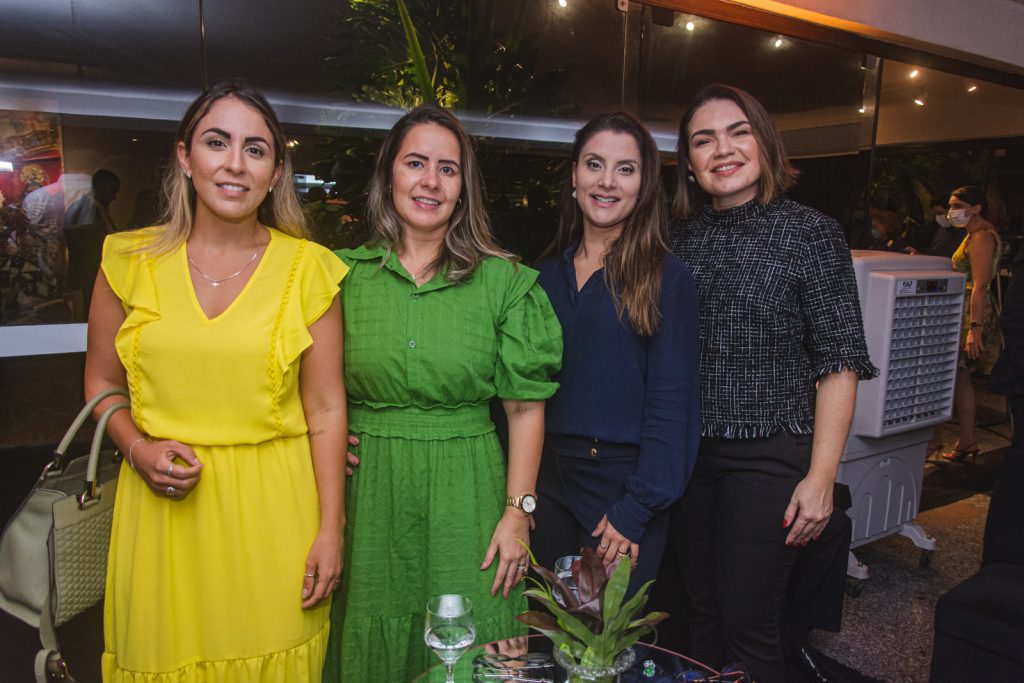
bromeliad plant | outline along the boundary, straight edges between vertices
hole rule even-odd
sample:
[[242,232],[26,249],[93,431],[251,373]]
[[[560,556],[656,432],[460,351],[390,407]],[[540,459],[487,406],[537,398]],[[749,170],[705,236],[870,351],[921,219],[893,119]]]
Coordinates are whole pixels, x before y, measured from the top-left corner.
[[573,577],[578,587],[578,596],[564,580],[548,569],[538,566],[531,553],[532,568],[544,581],[527,578],[535,586],[525,590],[525,595],[540,602],[549,612],[531,610],[517,616],[518,620],[547,636],[564,655],[569,655],[574,663],[584,667],[603,667],[612,665],[620,653],[637,642],[642,636],[655,631],[655,625],[669,616],[666,612],[652,612],[638,618],[648,599],[647,592],[653,581],[645,583],[631,599],[625,600],[631,570],[629,560],[620,562],[607,569],[593,548],[583,548],[578,567],[573,567]]

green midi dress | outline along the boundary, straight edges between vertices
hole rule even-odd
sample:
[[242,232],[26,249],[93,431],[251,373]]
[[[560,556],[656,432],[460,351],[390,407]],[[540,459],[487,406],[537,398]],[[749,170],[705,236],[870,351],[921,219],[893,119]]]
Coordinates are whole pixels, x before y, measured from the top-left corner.
[[507,464],[489,416],[488,402],[494,397],[527,401],[545,401],[558,387],[550,378],[560,365],[562,349],[560,326],[533,269],[495,258],[484,259],[468,282],[450,283],[440,274],[418,288],[393,253],[384,262],[384,248],[366,246],[337,253],[351,268],[342,289],[345,329],[345,375],[351,432],[360,438],[360,464],[347,486],[345,565],[332,610],[332,624],[323,680],[331,682],[407,681],[439,661],[423,642],[425,606],[430,595],[459,592],[474,601],[478,643],[523,633],[514,616],[527,608],[519,588],[507,599],[489,595],[497,562],[485,571],[479,569],[496,525],[505,508]]

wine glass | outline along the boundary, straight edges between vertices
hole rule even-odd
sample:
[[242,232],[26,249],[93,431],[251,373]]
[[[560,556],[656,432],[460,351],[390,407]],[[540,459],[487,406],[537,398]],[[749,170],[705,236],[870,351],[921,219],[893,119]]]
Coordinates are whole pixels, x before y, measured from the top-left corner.
[[472,602],[466,596],[447,594],[431,598],[427,603],[424,636],[425,643],[444,661],[446,669],[446,683],[454,683],[454,665],[460,657],[473,643],[476,636]]

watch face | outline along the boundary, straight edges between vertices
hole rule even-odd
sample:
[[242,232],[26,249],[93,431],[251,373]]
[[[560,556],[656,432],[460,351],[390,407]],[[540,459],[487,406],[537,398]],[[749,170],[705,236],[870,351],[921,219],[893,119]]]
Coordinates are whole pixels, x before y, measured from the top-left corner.
[[536,498],[531,495],[525,495],[522,497],[521,506],[523,511],[528,514],[532,513],[536,507]]

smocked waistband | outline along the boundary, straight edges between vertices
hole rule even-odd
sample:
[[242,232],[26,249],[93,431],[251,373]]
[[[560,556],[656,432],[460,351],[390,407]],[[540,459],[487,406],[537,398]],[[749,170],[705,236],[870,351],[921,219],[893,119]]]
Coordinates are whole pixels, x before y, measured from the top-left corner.
[[424,440],[477,436],[493,432],[494,428],[487,403],[452,408],[443,407],[425,408],[410,406],[373,408],[357,404],[349,404],[349,424],[351,432],[385,436]]

